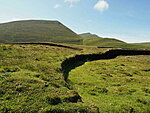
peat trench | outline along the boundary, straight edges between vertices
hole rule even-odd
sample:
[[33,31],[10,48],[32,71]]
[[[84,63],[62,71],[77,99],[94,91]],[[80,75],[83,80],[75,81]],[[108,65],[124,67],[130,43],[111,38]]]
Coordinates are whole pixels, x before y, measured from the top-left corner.
[[117,57],[118,56],[124,56],[139,55],[150,55],[150,50],[138,50],[122,49],[113,49],[111,50],[110,50],[104,53],[100,54],[88,54],[84,55],[86,54],[77,55],[73,57],[67,59],[63,61],[61,65],[63,74],[65,81],[67,81],[69,74],[69,73],[71,70],[76,68],[77,67],[82,65],[86,62],[98,60],[107,59],[113,59]]

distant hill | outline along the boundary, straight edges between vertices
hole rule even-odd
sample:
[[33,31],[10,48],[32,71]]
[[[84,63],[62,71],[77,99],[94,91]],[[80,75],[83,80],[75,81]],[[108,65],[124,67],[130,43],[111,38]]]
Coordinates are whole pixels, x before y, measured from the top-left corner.
[[137,45],[148,46],[150,47],[150,42],[146,42],[142,43],[133,43]]
[[80,34],[80,35],[83,39],[83,43],[84,45],[93,46],[109,47],[118,47],[119,45],[126,44],[125,42],[115,39],[111,38],[104,38],[100,37],[97,35],[89,33],[83,33],[85,34]]
[[150,49],[150,42],[148,43],[139,43],[129,44],[120,40],[112,38],[104,38],[99,36],[95,34],[88,33],[80,34],[79,35],[74,32],[59,22],[57,21],[36,20],[35,20],[26,20],[22,21],[17,21],[5,23],[1,23],[0,26],[0,43],[14,43],[23,42],[21,43],[29,42],[27,43],[34,42],[48,42],[63,43],[74,44],[92,46],[105,47],[124,48],[143,48]]
[[65,43],[78,44],[82,44],[82,39],[74,32],[59,22],[58,21],[54,21],[36,20],[29,20],[25,21],[17,21],[13,22],[5,23],[0,24],[0,43],[5,43],[22,42],[50,42]]
[[80,34],[80,35],[83,39],[83,45],[92,46],[105,47],[120,48],[131,48],[135,49],[133,48],[138,49],[136,48],[141,49],[150,49],[150,45],[149,41],[148,43],[127,43],[123,41],[117,39],[111,38],[104,38],[100,37],[97,35],[89,33],[83,33],[85,34]]
[[82,34],[78,34],[83,38],[103,38],[98,36],[99,35],[88,33],[84,33]]

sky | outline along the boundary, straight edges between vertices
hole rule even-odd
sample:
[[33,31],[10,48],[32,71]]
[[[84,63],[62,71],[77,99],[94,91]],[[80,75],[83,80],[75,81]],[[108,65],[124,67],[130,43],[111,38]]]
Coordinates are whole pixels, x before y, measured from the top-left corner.
[[150,0],[0,0],[0,23],[19,20],[57,20],[59,21],[77,33],[84,33],[89,32],[103,37],[107,37],[119,39],[130,43],[146,42],[150,42]]

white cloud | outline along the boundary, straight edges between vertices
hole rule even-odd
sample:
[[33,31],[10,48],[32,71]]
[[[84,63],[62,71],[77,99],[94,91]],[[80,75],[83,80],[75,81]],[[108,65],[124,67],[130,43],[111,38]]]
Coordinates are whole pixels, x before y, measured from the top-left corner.
[[55,8],[60,8],[62,6],[60,4],[56,4],[52,7],[54,8],[57,9]]
[[94,9],[95,9],[101,12],[102,12],[108,9],[109,7],[109,3],[108,5],[107,1],[103,0],[100,0],[95,4]]
[[65,0],[65,2],[79,2],[81,0]]
[[74,7],[73,2],[79,2],[81,0],[63,0],[66,2],[70,2],[70,7],[69,5],[70,8]]

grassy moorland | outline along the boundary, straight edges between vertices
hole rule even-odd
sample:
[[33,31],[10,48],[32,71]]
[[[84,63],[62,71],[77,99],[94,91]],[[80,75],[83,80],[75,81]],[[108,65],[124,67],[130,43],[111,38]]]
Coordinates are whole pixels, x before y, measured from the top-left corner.
[[75,90],[70,90],[68,87],[68,83],[65,82],[61,69],[61,64],[63,60],[67,58],[76,54],[85,53],[99,52],[103,50],[92,47],[82,47],[83,51],[79,50],[69,49],[61,47],[48,46],[42,45],[18,45],[0,44],[0,113],[38,113],[36,112],[43,113],[73,113],[78,112],[82,113],[87,112],[97,113],[97,107],[93,105],[89,104],[83,103],[80,96]]
[[30,43],[31,42],[49,42],[62,43],[73,44],[89,46],[107,47],[118,48],[134,48],[150,49],[150,44],[148,43],[130,44],[117,39],[111,38],[104,38],[97,36],[99,35],[89,33],[79,34],[80,35],[77,34],[61,23],[57,21],[36,20],[25,20],[23,21],[18,21],[5,23],[1,23],[0,26],[0,43],[13,43],[22,42],[22,43],[26,42]]
[[[36,112],[43,113],[98,113],[99,111],[104,112],[116,113],[139,112],[139,113],[143,112],[148,113],[149,111],[149,104],[150,100],[149,95],[150,91],[148,83],[150,79],[148,75],[150,74],[150,56],[135,56],[119,57],[115,59],[111,60],[104,60],[89,62],[71,71],[69,75],[70,82],[66,82],[63,76],[61,64],[67,58],[73,57],[78,54],[84,54],[101,53],[108,50],[103,48],[70,45],[64,44],[64,47],[51,46],[45,45],[29,45],[31,44],[24,45],[0,44],[0,113],[38,113]],[[73,47],[71,48],[65,48],[65,46]]]
[[54,21],[36,20],[28,20],[24,21],[17,21],[13,22],[5,23],[0,24],[0,42],[2,43],[6,43],[23,42],[50,42],[65,43],[82,44],[82,39],[74,32],[59,22],[58,21]]
[[[18,45],[12,44],[0,44],[0,113],[99,113],[98,107],[101,112],[106,112],[115,113],[119,112],[123,113],[132,112],[143,112],[147,113],[150,112],[148,108],[150,103],[149,96],[150,91],[148,83],[150,78],[148,77],[150,70],[148,67],[150,67],[150,56],[119,57],[113,60],[105,60],[88,63],[71,71],[69,75],[70,82],[66,82],[64,78],[64,72],[61,64],[65,59],[82,54],[103,53],[111,48],[99,48],[96,46],[103,47],[128,48],[139,48],[150,49],[149,43],[137,44],[128,44],[122,41],[114,39],[102,38],[92,34],[85,34],[81,37],[57,21],[35,21],[31,20],[29,21],[22,21],[0,24],[0,43],[16,43],[21,42],[23,43],[28,42],[33,44],[22,44]],[[37,42],[51,42],[60,42],[59,44],[53,43],[42,45],[43,44],[38,45]],[[69,71],[79,65],[77,61],[77,64],[68,68]],[[63,43],[68,43],[71,45],[65,44],[60,44]],[[84,64],[86,62],[80,62]],[[79,44],[77,45],[72,44]]]
[[83,43],[83,45],[91,46],[90,45],[94,46],[107,47],[118,47],[122,44],[127,44],[124,42],[120,41],[116,39],[104,38],[84,38]]
[[120,48],[125,48],[129,49],[127,48],[131,49],[129,48],[138,49],[150,49],[150,43],[127,43],[117,39],[111,38],[103,38],[98,36],[94,34],[88,33],[83,33],[85,34],[80,34],[80,35],[83,39],[83,45],[92,46],[105,47]]
[[133,43],[136,45],[140,46],[144,46],[148,48],[150,48],[150,42],[147,42],[143,43]]
[[83,99],[83,102],[88,103],[93,103],[97,105],[100,109],[100,112],[105,113],[149,113],[150,111],[150,83],[149,85],[150,79],[150,56],[148,55],[146,56],[120,56],[115,59],[107,60],[102,60],[90,62],[88,62],[81,66],[71,71],[69,75],[70,84],[72,85],[75,90],[77,90]]

